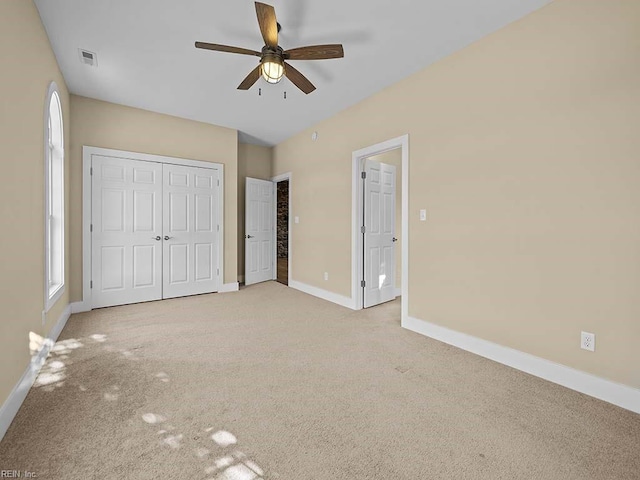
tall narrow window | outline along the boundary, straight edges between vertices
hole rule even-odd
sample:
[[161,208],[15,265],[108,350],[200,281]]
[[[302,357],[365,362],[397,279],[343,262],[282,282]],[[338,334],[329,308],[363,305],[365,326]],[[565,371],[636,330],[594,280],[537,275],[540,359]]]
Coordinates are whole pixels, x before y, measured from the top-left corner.
[[45,108],[45,203],[45,287],[46,311],[55,303],[64,291],[64,148],[63,121],[61,104],[56,84],[52,82],[47,97],[47,108]]

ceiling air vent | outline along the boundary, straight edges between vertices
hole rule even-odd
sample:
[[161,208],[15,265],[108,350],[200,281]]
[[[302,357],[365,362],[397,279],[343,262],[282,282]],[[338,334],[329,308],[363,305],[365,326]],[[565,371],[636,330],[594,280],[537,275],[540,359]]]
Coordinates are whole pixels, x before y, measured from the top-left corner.
[[80,59],[82,63],[87,65],[97,67],[97,57],[95,53],[91,52],[81,49],[79,49],[79,53]]

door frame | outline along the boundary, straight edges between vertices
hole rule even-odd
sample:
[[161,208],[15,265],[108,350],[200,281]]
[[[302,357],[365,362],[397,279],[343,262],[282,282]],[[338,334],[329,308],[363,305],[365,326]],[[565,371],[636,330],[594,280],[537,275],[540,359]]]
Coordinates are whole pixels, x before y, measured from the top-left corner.
[[406,134],[395,138],[357,150],[352,153],[352,270],[351,274],[352,282],[352,289],[351,294],[353,303],[352,308],[356,310],[363,309],[363,293],[360,283],[362,279],[363,263],[362,259],[364,248],[362,236],[360,228],[363,223],[363,193],[361,173],[364,159],[376,155],[395,149],[400,147],[402,156],[401,207],[401,307],[401,319],[408,318],[408,279],[409,237],[408,233],[409,213],[409,135]]
[[291,282],[292,264],[292,202],[292,195],[291,191],[292,179],[292,172],[287,172],[270,178],[272,182],[274,182],[274,233],[274,242],[273,263],[274,267],[273,280],[277,280],[277,211],[277,183],[282,181],[289,180],[288,198],[288,267],[288,281]]
[[218,191],[218,216],[220,228],[218,232],[218,292],[227,290],[223,282],[224,274],[224,164],[204,161],[133,152],[89,146],[84,145],[83,150],[83,168],[82,213],[82,300],[79,305],[74,308],[74,312],[87,311],[92,310],[92,291],[91,287],[92,265],[91,257],[92,251],[91,219],[92,211],[92,177],[91,173],[92,157],[94,155],[177,165],[190,166],[209,169],[216,169],[220,171],[219,177],[220,183]]

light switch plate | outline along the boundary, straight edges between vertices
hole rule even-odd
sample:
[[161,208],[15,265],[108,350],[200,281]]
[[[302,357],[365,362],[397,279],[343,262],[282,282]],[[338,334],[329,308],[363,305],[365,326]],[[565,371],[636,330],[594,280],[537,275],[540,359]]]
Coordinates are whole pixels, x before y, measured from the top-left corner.
[[299,222],[299,218],[300,217],[296,216],[294,218],[294,223],[298,224]]
[[420,212],[420,221],[426,221],[426,209],[421,209]]

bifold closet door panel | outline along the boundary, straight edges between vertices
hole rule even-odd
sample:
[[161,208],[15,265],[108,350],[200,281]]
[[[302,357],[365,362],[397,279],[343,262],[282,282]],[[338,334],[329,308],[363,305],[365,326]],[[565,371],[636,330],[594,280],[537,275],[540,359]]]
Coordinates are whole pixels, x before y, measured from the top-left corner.
[[93,308],[162,299],[162,164],[149,162],[93,155],[92,161],[92,304]]
[[219,229],[218,208],[218,170],[163,164],[163,298],[169,298],[218,291],[218,233]]

